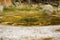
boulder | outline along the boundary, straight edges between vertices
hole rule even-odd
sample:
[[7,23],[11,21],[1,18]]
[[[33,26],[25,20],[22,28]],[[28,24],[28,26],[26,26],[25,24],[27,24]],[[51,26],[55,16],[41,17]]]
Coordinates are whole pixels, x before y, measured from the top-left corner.
[[48,14],[51,14],[55,12],[55,10],[53,6],[48,4],[47,5],[43,5],[42,10],[44,12]]

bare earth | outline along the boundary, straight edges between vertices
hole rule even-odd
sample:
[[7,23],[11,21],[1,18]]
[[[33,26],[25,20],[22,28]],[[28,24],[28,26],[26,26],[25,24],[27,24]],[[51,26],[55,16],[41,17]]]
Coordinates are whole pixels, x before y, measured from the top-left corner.
[[[36,27],[36,26],[32,26],[32,27],[24,27],[25,26],[17,27],[17,26],[6,26],[6,25],[0,25],[0,40],[44,40],[45,38],[52,38],[51,40],[60,40],[60,26],[47,26],[45,27],[46,26],[38,27],[38,26]],[[58,30],[57,29],[58,29]],[[57,31],[56,31],[57,30]]]

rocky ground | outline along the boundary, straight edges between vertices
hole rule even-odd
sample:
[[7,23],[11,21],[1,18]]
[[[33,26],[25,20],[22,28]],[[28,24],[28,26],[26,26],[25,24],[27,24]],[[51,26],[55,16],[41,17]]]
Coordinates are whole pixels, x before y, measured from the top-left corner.
[[60,40],[60,26],[44,26],[40,27],[36,26],[27,27],[21,26],[22,27],[12,26],[0,25],[0,40]]

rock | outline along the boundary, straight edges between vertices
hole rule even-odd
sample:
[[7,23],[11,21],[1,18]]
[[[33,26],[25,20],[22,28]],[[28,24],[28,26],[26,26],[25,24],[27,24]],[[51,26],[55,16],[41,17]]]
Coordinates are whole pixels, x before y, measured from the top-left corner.
[[42,7],[42,11],[48,14],[50,14],[54,13],[55,10],[54,10],[53,6],[48,4],[49,5],[45,5]]

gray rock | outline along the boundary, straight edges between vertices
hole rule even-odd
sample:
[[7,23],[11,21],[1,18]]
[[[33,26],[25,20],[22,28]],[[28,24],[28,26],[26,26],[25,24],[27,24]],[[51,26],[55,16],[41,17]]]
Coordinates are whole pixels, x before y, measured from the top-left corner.
[[42,7],[42,11],[45,13],[50,14],[54,13],[55,9],[54,10],[53,6],[48,4],[49,5],[45,5]]

